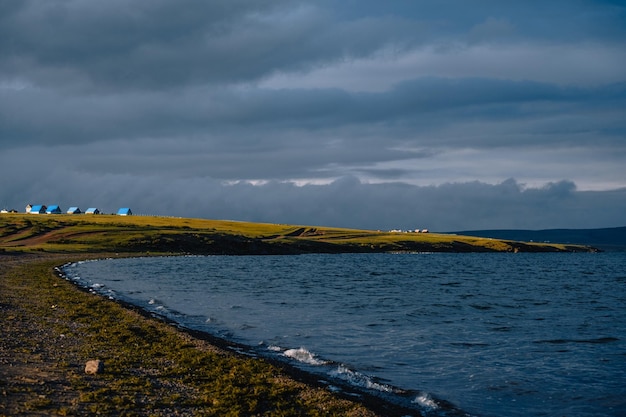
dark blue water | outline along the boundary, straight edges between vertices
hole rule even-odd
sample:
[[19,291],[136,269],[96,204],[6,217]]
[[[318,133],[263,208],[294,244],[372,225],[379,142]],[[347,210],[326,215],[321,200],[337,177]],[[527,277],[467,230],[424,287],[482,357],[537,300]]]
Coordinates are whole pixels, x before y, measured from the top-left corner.
[[626,416],[626,253],[603,253],[599,254],[364,254],[280,256],[224,256],[121,259],[73,264],[64,268],[68,278],[110,297],[126,300],[202,331],[245,344],[322,374],[391,395],[399,388],[412,392],[414,406],[427,413],[446,414],[435,399],[447,400],[470,414],[488,416]]

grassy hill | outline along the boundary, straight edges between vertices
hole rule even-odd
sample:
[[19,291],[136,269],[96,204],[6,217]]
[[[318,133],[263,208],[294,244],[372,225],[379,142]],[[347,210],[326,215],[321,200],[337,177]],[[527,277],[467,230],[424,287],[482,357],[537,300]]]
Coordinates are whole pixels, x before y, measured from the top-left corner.
[[430,233],[387,232],[339,228],[182,218],[145,216],[1,214],[0,219],[0,251],[10,252],[85,253],[100,252],[202,254],[281,254],[426,251],[439,252],[541,252],[590,251],[594,249],[580,245],[549,243],[538,243],[470,236]]

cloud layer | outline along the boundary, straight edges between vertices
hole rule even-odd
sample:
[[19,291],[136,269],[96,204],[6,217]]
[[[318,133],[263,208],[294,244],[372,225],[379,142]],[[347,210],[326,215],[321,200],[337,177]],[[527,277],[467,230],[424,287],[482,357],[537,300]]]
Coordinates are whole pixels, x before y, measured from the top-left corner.
[[500,2],[356,1],[335,2],[253,1],[239,0],[203,2],[156,0],[94,2],[70,1],[0,1],[0,204],[14,209],[31,202],[131,207],[142,213],[374,228],[427,227],[442,230],[489,228],[601,227],[622,225],[626,197],[626,9],[618,2],[526,2],[515,5]]

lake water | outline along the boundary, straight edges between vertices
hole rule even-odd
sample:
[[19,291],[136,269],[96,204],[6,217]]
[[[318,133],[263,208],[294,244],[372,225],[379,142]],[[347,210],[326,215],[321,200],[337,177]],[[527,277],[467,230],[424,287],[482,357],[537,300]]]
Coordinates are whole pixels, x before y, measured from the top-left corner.
[[438,398],[451,403],[471,416],[626,416],[626,253],[572,254],[423,254],[350,254],[332,255],[175,257],[120,259],[73,263],[63,268],[68,279],[107,296],[129,302],[192,328],[253,347],[259,354],[280,358],[333,381],[344,381],[405,402],[426,415],[451,415],[459,412],[440,406]]

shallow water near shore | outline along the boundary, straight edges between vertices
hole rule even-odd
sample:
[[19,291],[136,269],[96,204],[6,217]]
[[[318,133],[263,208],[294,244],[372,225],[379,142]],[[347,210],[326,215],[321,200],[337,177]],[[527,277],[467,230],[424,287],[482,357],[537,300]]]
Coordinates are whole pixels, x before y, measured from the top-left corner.
[[[191,328],[253,347],[259,354],[279,358],[328,379],[356,385],[411,404],[425,414],[442,415],[463,413],[486,416],[626,416],[626,253],[573,254],[352,254],[330,255],[173,257],[118,259],[74,263],[63,268],[68,279],[108,297],[129,302]],[[440,398],[459,408],[452,410],[438,402]]]

